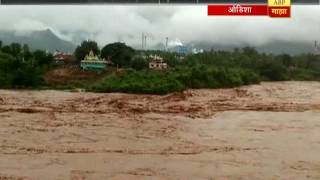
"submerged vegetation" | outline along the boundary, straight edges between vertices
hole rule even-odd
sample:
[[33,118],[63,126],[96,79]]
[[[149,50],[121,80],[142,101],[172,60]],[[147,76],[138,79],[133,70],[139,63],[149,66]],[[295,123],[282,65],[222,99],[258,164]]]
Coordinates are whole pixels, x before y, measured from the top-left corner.
[[[182,91],[188,88],[222,88],[259,83],[261,81],[309,80],[316,81],[320,81],[320,59],[318,55],[310,54],[303,54],[294,56],[286,54],[279,55],[259,53],[254,48],[248,47],[241,49],[236,49],[232,52],[220,51],[209,51],[198,54],[191,54],[186,56],[182,59],[178,54],[169,52],[155,51],[136,51],[122,43],[115,43],[107,45],[100,51],[95,42],[84,42],[75,50],[75,56],[79,59],[92,49],[103,58],[110,58],[114,65],[121,68],[121,71],[117,71],[112,68],[108,68],[109,73],[103,73],[100,78],[90,82],[73,84],[73,88],[84,88],[90,91],[101,92],[119,92],[140,93],[163,94],[175,91]],[[41,51],[30,51],[27,45],[14,44],[3,46],[0,41],[0,88],[35,88],[47,86],[56,87],[59,85],[49,84],[44,81],[45,74],[54,68],[52,65],[53,59],[52,54]],[[159,54],[169,66],[167,70],[157,71],[148,69],[148,63],[146,59],[142,58],[141,54]]]

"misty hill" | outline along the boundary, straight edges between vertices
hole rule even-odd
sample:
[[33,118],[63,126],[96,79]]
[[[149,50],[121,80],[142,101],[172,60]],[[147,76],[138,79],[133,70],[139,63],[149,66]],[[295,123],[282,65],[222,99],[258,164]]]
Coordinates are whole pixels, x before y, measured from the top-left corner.
[[278,54],[285,53],[293,55],[297,54],[306,53],[312,53],[314,49],[313,44],[312,42],[308,43],[304,42],[290,42],[278,41],[274,41],[257,47],[257,50],[261,52],[271,53]]
[[273,41],[259,46],[253,46],[244,44],[243,46],[226,45],[222,45],[218,43],[202,42],[191,42],[193,43],[195,47],[200,48],[207,50],[214,49],[214,50],[218,50],[233,51],[235,47],[236,48],[242,48],[246,46],[249,46],[254,47],[260,52],[278,54],[285,53],[293,55],[304,53],[312,53],[314,49],[313,47],[313,43],[311,41],[310,43],[304,42],[295,42],[277,41]]
[[[74,36],[72,42],[66,41],[60,38],[54,33],[49,29],[41,31],[34,31],[29,33],[23,32],[4,31],[0,31],[0,39],[6,44],[10,43],[15,42],[23,44],[28,44],[32,50],[38,49],[47,50],[53,52],[57,50],[65,52],[73,52],[76,47],[76,45],[91,35],[87,32],[83,31],[73,32]],[[274,41],[272,41],[265,44],[254,47],[260,52],[271,53],[278,54],[285,53],[293,55],[297,54],[314,52],[313,43],[303,42]],[[230,45],[224,45],[218,42],[210,42],[196,41],[194,42],[189,42],[184,45],[191,48],[190,49],[194,48],[208,50],[214,49],[215,50],[219,50],[232,51],[236,48],[242,48],[246,46],[253,46],[246,44],[240,46]],[[153,49],[164,50],[166,46],[162,43],[159,43],[149,48]],[[134,48],[140,49],[141,44],[137,44]]]
[[5,44],[9,44],[14,42],[24,44],[28,44],[31,49],[34,50],[39,49],[43,50],[47,50],[53,53],[56,49],[57,50],[65,52],[73,52],[76,46],[72,43],[61,39],[57,36],[50,30],[46,30],[40,31],[35,31],[27,33],[21,32],[4,31],[0,31],[0,40]]

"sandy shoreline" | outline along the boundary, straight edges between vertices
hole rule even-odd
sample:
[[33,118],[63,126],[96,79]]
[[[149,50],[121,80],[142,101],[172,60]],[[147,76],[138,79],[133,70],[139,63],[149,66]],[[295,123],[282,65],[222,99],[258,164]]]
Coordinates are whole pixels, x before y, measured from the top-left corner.
[[102,94],[79,92],[45,91],[20,91],[0,90],[0,179],[73,179],[229,179],[320,179],[320,82],[271,82],[231,89],[203,90],[190,90],[163,96],[122,94],[118,93]]

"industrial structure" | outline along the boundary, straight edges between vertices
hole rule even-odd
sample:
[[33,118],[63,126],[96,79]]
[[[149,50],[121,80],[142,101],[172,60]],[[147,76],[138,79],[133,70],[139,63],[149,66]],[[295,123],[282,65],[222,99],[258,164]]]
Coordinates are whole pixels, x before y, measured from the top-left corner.
[[142,33],[142,50],[146,50],[147,48],[147,35],[144,33]]
[[169,39],[170,38],[166,37],[165,47],[165,51],[168,51],[169,49],[168,45]]
[[320,55],[320,45],[317,40],[316,42],[315,40],[314,49],[314,54],[319,55]]

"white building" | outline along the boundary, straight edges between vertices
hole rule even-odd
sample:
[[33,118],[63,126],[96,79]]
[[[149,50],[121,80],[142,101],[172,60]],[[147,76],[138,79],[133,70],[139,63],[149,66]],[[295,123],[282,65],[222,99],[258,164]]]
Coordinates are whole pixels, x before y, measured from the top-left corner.
[[163,58],[159,56],[155,55],[151,55],[148,57],[149,61],[149,69],[153,69],[160,70],[167,69],[168,67],[167,63],[163,62]]

